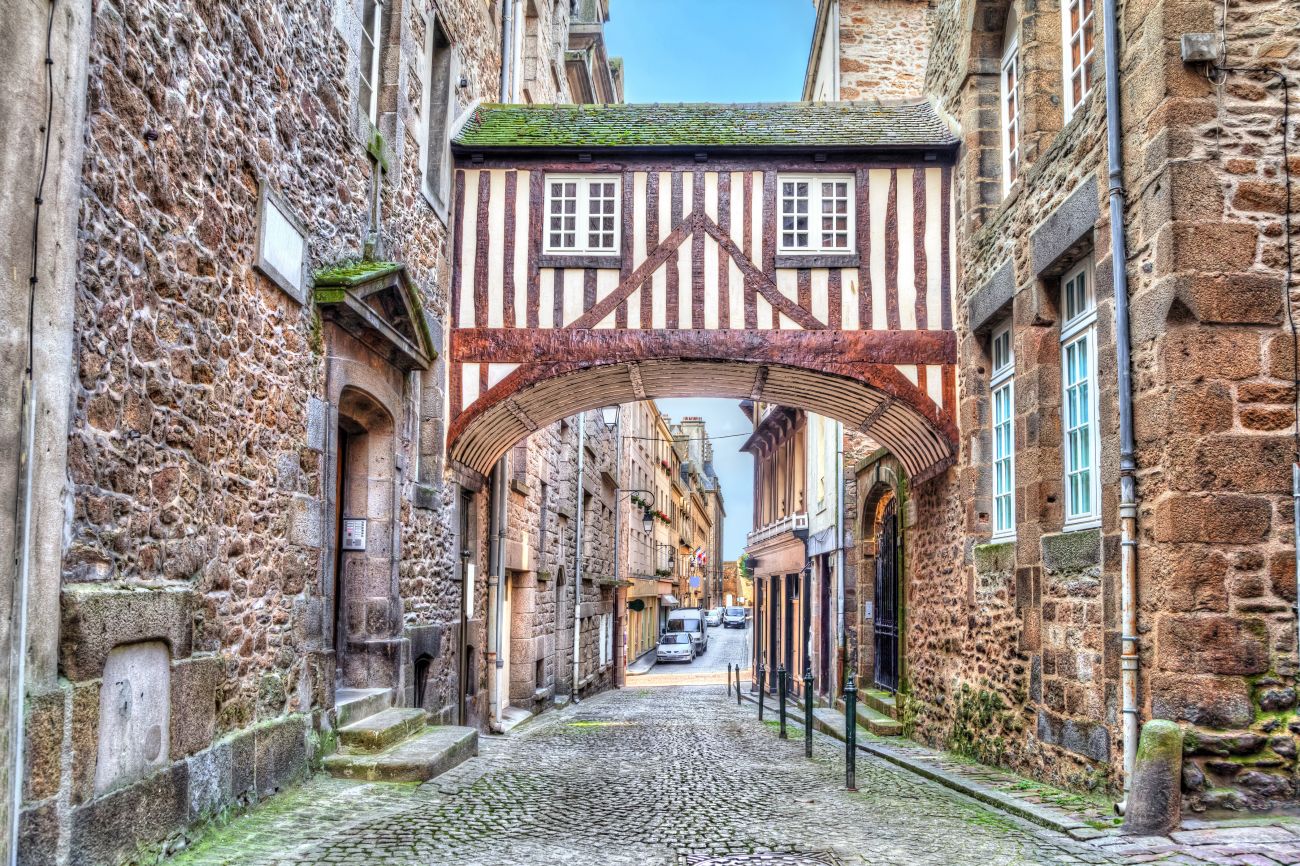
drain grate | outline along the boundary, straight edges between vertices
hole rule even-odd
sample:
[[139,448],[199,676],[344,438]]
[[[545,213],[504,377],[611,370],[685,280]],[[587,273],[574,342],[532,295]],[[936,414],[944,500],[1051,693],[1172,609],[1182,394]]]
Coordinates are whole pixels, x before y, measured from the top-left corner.
[[840,861],[831,854],[826,852],[813,853],[799,852],[773,852],[742,853],[721,855],[705,855],[687,856],[686,863],[690,866],[840,866]]

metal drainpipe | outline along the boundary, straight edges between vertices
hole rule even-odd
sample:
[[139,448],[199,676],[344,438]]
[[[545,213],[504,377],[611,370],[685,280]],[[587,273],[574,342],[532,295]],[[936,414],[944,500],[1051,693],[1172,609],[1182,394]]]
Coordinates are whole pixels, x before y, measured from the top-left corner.
[[1122,139],[1119,80],[1119,31],[1116,0],[1103,0],[1105,35],[1104,45],[1110,234],[1112,263],[1120,437],[1121,610],[1122,628],[1121,677],[1123,708],[1124,800],[1115,805],[1118,813],[1123,814],[1130,796],[1138,738],[1138,653],[1136,580],[1137,540],[1136,528],[1138,507],[1132,405],[1131,358],[1127,264],[1128,256],[1124,223],[1125,192],[1122,173]]
[[614,600],[614,613],[611,626],[611,658],[614,664],[613,679],[615,688],[623,687],[625,662],[619,650],[623,645],[620,627],[622,608],[619,602],[621,596],[625,598],[627,592],[619,585],[621,578],[621,519],[623,444],[622,433],[622,415],[621,408],[616,417],[615,436],[616,457],[614,519],[614,539],[613,574],[615,583]]
[[491,647],[493,662],[490,695],[490,729],[497,733],[501,732],[503,709],[500,697],[501,679],[504,668],[502,641],[504,599],[506,587],[504,548],[506,517],[506,457],[501,457],[496,464],[492,481],[492,530],[491,567],[496,577],[496,587],[493,611],[495,629]]
[[501,0],[501,41],[500,46],[501,56],[499,90],[499,98],[502,103],[510,103],[512,99],[511,85],[513,77],[513,64],[514,54],[512,42],[514,20],[513,15],[514,0]]
[[9,770],[11,774],[9,844],[9,863],[13,866],[17,864],[24,776],[26,672],[28,605],[31,554],[30,547],[35,426],[37,389],[29,368],[23,386],[22,429],[22,451],[20,455],[20,483],[16,512],[21,515],[21,522],[14,527],[18,533],[17,570],[14,604],[17,626],[11,651],[16,653],[13,689],[17,706],[10,723],[12,756]]
[[584,516],[583,506],[585,457],[585,413],[578,413],[578,449],[575,533],[574,605],[573,618],[572,668],[572,679],[570,695],[570,703],[578,702],[580,662],[580,619]]
[[[846,577],[845,522],[845,503],[843,469],[843,425],[837,422],[838,440],[839,446],[836,450],[836,468],[835,473],[837,488],[836,543],[837,547],[836,561],[837,653],[842,661],[847,644],[845,630],[845,581]],[[827,690],[832,699],[838,692],[839,682]],[[833,670],[833,676],[839,678],[838,664]]]

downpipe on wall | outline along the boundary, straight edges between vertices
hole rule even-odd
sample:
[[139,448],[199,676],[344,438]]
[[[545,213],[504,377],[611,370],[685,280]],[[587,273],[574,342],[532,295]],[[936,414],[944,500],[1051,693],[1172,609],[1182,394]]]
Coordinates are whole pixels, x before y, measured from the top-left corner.
[[574,580],[573,636],[572,647],[572,678],[570,692],[570,703],[578,703],[580,660],[580,623],[581,591],[583,570],[584,509],[583,505],[585,460],[585,413],[578,413],[578,440],[577,485],[575,507],[575,557]]
[[[836,450],[836,462],[835,475],[837,488],[836,539],[837,546],[836,555],[836,643],[839,662],[834,669],[834,674],[838,679],[843,680],[842,666],[847,646],[845,630],[846,615],[845,606],[846,555],[845,544],[845,486],[843,456],[844,432],[843,425],[837,422],[838,446]],[[828,691],[832,699],[839,694],[840,684],[837,680]]]
[[1103,0],[1105,35],[1104,45],[1109,209],[1117,363],[1117,382],[1120,436],[1120,486],[1119,509],[1121,536],[1121,680],[1123,727],[1124,798],[1115,807],[1118,814],[1124,814],[1130,795],[1139,734],[1137,602],[1137,521],[1138,507],[1132,403],[1131,356],[1127,267],[1128,254],[1124,224],[1125,192],[1122,171],[1122,138],[1119,85],[1119,30],[1116,0]]
[[28,592],[31,558],[30,548],[34,454],[36,386],[29,366],[23,383],[21,416],[22,430],[18,495],[15,514],[19,519],[15,527],[17,534],[16,579],[14,588],[13,609],[17,619],[13,646],[14,668],[11,690],[15,697],[16,706],[11,718],[10,807],[8,838],[10,866],[17,866],[20,834],[20,816],[24,783],[26,668],[28,611]]
[[492,476],[491,495],[492,504],[490,533],[492,541],[490,567],[495,578],[494,588],[491,592],[490,604],[492,612],[490,649],[491,657],[489,699],[489,729],[494,733],[501,733],[503,708],[500,694],[502,685],[501,680],[504,664],[502,643],[505,590],[505,565],[504,548],[506,529],[506,457],[498,459]]

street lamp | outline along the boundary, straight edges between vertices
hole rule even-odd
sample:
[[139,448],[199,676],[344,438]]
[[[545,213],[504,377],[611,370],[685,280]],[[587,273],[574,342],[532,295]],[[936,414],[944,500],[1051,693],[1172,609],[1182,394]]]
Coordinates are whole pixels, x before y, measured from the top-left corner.
[[616,404],[609,406],[603,407],[599,410],[601,415],[602,420],[607,429],[614,429],[617,424],[620,410],[620,406]]
[[647,507],[643,512],[642,528],[644,532],[648,534],[652,532],[654,527],[654,517],[649,509]]

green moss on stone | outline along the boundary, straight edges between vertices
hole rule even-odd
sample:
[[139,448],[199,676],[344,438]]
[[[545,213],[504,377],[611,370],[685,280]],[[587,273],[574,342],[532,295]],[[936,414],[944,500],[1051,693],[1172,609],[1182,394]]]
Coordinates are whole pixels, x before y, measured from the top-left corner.
[[352,287],[393,272],[403,267],[400,263],[385,261],[376,261],[361,259],[350,259],[335,264],[317,271],[313,276],[315,287]]
[[1015,541],[977,545],[974,549],[975,566],[978,573],[983,574],[1010,572],[1014,570],[1015,564]]
[[1138,761],[1156,761],[1174,763],[1180,761],[1183,747],[1183,733],[1181,727],[1173,721],[1162,719],[1154,719],[1143,725],[1138,745],[1137,755]]

